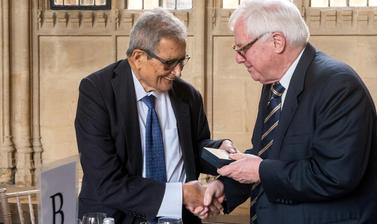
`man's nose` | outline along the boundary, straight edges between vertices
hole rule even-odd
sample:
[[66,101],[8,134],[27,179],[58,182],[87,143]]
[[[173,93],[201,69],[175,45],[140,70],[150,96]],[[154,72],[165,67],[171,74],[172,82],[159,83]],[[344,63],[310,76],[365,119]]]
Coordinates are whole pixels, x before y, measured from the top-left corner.
[[236,53],[235,58],[236,62],[239,64],[244,63],[245,62],[245,58],[238,53]]
[[177,64],[174,68],[171,73],[177,78],[181,77],[182,67],[180,64]]

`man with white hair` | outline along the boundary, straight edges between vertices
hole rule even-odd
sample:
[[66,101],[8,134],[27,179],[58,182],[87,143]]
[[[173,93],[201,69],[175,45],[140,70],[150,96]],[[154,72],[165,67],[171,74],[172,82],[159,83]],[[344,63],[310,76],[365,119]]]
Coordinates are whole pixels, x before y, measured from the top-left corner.
[[[250,0],[243,3],[230,17],[230,26],[234,33],[236,57],[237,63],[244,64],[253,79],[263,84],[257,119],[252,138],[253,148],[230,156],[236,161],[217,170],[222,177],[209,184],[205,196],[205,204],[209,204],[213,198],[220,197],[225,193],[225,212],[229,212],[250,197],[250,223],[268,224],[317,223],[377,223],[377,125],[375,105],[365,85],[353,69],[347,65],[332,58],[317,50],[308,42],[309,36],[308,28],[295,5],[287,0]],[[207,216],[207,212],[199,207],[193,211],[203,219]]]

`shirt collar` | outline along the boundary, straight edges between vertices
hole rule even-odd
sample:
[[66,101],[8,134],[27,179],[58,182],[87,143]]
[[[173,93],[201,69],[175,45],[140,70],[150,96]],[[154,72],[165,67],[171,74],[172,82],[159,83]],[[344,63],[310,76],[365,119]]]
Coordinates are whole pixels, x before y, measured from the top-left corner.
[[160,93],[157,91],[146,92],[142,86],[140,82],[136,77],[134,73],[131,68],[132,75],[133,77],[134,87],[135,85],[136,100],[139,101],[144,97],[148,95],[153,95],[157,98],[156,99],[160,96]]
[[289,86],[290,82],[291,79],[299,61],[305,49],[305,47],[300,53],[296,59],[283,76],[280,81],[279,81],[282,86],[287,90]]

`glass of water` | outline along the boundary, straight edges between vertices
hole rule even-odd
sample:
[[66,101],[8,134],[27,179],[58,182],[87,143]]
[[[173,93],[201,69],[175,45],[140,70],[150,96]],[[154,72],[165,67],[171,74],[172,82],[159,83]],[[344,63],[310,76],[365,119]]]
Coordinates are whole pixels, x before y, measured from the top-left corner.
[[101,213],[97,212],[95,213],[90,213],[84,214],[82,220],[82,224],[102,224],[104,219],[105,217],[106,219],[106,213]]
[[158,219],[158,224],[183,224],[183,223],[181,218],[171,217],[162,217]]

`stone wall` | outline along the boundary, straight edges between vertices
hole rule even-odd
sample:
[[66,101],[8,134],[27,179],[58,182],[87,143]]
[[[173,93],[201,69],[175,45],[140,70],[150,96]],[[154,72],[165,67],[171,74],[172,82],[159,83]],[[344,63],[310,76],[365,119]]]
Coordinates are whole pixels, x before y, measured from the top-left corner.
[[[125,57],[131,27],[140,14],[140,11],[125,10],[125,0],[112,0],[112,9],[99,11],[85,10],[50,10],[48,0],[0,0],[1,48],[0,77],[0,182],[21,185],[35,185],[42,165],[73,155],[77,155],[77,149],[73,124],[75,115],[79,82],[82,78],[106,65]],[[220,0],[193,0],[193,9],[173,12],[188,26],[188,49],[191,59],[183,71],[183,78],[200,90],[205,101],[206,110],[212,132],[214,138],[231,138],[241,151],[251,147],[250,139],[255,121],[261,85],[253,81],[243,66],[235,63],[235,55],[232,49],[233,37],[227,25],[232,10],[222,9]],[[377,8],[309,8],[309,0],[294,0],[309,26],[312,35],[310,41],[319,49],[349,64],[359,73],[371,92],[373,98],[377,102]],[[246,205],[241,213],[246,213],[248,209]]]

